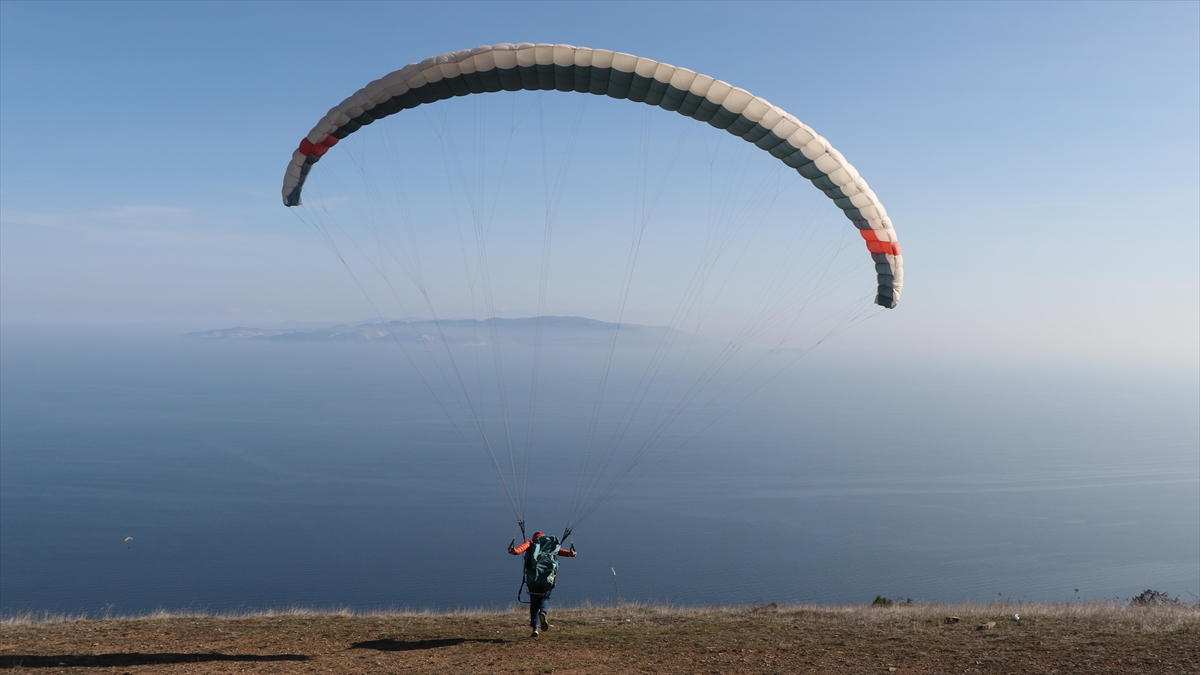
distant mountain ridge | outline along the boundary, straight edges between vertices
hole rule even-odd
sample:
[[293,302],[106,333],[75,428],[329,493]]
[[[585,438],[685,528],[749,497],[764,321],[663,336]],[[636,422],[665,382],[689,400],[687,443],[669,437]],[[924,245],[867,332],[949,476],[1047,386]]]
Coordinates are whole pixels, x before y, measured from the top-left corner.
[[[326,325],[310,324],[299,326],[285,325],[272,328],[258,328],[242,326],[188,333],[184,337],[211,340],[242,340],[299,342],[308,341],[363,343],[396,339],[404,343],[435,342],[443,340],[454,346],[482,346],[490,344],[493,326],[498,343],[533,346],[539,321],[537,317],[505,319],[501,318],[481,320],[463,319],[368,322],[351,326],[347,324]],[[593,346],[607,344],[618,324],[580,317],[541,316],[543,344]],[[620,324],[619,338],[623,344],[657,342],[664,334],[679,332],[667,327]]]

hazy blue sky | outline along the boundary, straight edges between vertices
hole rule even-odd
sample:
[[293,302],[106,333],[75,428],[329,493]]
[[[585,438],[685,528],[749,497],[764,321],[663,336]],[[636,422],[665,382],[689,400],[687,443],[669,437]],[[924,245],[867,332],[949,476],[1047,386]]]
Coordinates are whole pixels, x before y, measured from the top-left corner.
[[1200,3],[528,4],[137,4],[4,2],[0,4],[0,314],[5,322],[184,320],[210,327],[293,319],[355,319],[370,313],[345,301],[349,282],[317,240],[280,206],[279,183],[291,151],[320,115],[361,85],[407,63],[455,49],[500,42],[563,42],[636,53],[726,79],[792,111],[832,141],[862,172],[889,209],[905,248],[907,284],[902,305],[872,325],[889,338],[868,340],[881,357],[1196,367],[1200,351]]

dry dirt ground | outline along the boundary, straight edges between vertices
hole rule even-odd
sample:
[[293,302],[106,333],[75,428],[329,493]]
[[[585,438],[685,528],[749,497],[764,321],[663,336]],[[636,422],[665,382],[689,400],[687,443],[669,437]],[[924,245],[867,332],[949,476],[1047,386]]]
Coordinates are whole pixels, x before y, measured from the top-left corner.
[[[1195,605],[1137,608],[1108,605],[1015,605],[860,607],[757,607],[730,609],[688,609],[647,607],[585,608],[554,612],[551,631],[530,639],[520,611],[359,615],[299,612],[239,617],[173,616],[99,620],[7,618],[0,627],[0,670],[46,673],[699,673],[1200,673],[1200,608]],[[944,622],[950,614],[961,618],[956,624]]]

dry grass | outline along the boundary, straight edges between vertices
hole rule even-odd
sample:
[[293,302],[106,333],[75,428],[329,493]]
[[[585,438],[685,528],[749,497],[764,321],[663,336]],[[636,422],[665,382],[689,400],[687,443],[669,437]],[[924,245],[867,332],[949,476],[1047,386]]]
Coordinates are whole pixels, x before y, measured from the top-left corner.
[[[620,606],[584,604],[561,609],[556,613],[650,613],[664,617],[697,618],[731,617],[760,612],[789,613],[814,613],[841,618],[848,624],[890,621],[900,618],[920,618],[954,616],[994,616],[1007,619],[1019,614],[1022,620],[1045,619],[1099,621],[1167,629],[1200,623],[1200,603],[1147,606],[1102,601],[1066,603],[991,602],[985,603],[918,603],[876,607],[868,605],[820,605],[816,604],[732,606],[691,606],[662,603],[624,603]],[[35,612],[20,612],[0,617],[0,626],[97,621],[138,621],[203,618],[208,619],[235,620],[287,617],[346,617],[367,618],[504,616],[520,610],[516,605],[503,610],[486,608],[357,610],[349,607],[318,608],[290,607],[224,612],[161,609],[145,614],[131,615]]]
[[[121,673],[314,672],[356,673],[425,672],[529,673],[947,673],[951,672],[1106,673],[1200,673],[1200,605],[1134,607],[1107,603],[992,603],[984,604],[865,606],[774,606],[704,608],[645,605],[579,607],[553,613],[554,629],[536,639],[529,639],[522,610],[403,611],[358,613],[347,609],[320,611],[295,608],[214,616],[193,612],[158,612],[145,616],[95,620],[63,615],[7,616],[0,628],[0,669],[76,672],[79,666]],[[945,624],[946,616],[961,617],[959,623]]]
[[74,614],[47,612],[21,611],[0,617],[0,626],[23,626],[37,624],[69,623],[105,621],[143,621],[177,619],[216,619],[232,621],[247,619],[314,617],[439,617],[491,615],[512,612],[513,608],[502,610],[479,608],[463,608],[450,610],[412,609],[357,610],[349,607],[319,608],[294,606],[289,607],[221,612],[212,612],[197,610],[175,610],[159,609],[145,614],[121,615],[105,612],[97,614],[80,613]]

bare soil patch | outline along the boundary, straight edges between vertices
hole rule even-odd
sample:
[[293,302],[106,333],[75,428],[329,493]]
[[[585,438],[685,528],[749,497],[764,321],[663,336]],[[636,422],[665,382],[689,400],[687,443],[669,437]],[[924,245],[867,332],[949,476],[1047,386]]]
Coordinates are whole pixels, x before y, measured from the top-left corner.
[[1200,606],[1134,607],[1107,605],[999,605],[921,605],[881,608],[808,606],[689,609],[655,607],[583,608],[554,612],[551,631],[530,639],[522,611],[360,615],[299,612],[236,617],[170,616],[95,621],[8,619],[0,626],[0,671],[51,673],[447,673],[912,673],[1200,673]]

